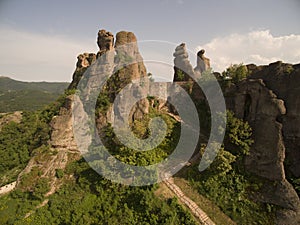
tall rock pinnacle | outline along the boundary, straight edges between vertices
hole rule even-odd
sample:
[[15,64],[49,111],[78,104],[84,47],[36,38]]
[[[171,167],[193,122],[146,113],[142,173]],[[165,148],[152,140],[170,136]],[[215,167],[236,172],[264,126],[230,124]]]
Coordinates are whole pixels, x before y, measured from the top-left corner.
[[194,72],[200,72],[200,74],[203,72],[208,70],[209,68],[210,70],[210,59],[209,59],[204,56],[205,50],[204,49],[200,50],[197,54],[197,65],[194,70],[196,71]]
[[107,51],[112,50],[114,47],[114,37],[112,33],[103,29],[101,31],[100,29],[98,33],[97,44],[100,50],[97,55],[97,58],[103,54]]

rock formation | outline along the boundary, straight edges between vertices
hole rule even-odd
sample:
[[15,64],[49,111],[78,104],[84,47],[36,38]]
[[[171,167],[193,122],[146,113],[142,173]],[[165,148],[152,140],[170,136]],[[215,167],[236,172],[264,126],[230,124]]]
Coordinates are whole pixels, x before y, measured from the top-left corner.
[[251,148],[250,153],[245,159],[245,166],[247,171],[265,179],[260,195],[257,195],[257,200],[273,204],[281,207],[282,209],[277,211],[276,224],[296,224],[300,223],[300,203],[299,198],[292,185],[286,179],[286,173],[292,173],[295,177],[299,172],[299,157],[299,130],[299,108],[297,105],[299,91],[297,92],[299,72],[297,78],[296,70],[289,75],[284,72],[286,66],[280,63],[276,63],[269,66],[257,67],[253,65],[248,65],[248,68],[252,73],[249,78],[231,87],[224,93],[228,109],[232,110],[236,116],[249,122],[253,130],[253,135],[254,143]]
[[[258,201],[269,203],[279,206],[281,209],[277,210],[276,219],[276,224],[300,224],[300,201],[298,196],[292,185],[286,180],[286,173],[291,174],[295,177],[300,178],[300,93],[299,89],[300,81],[300,64],[294,66],[279,62],[273,63],[268,66],[256,66],[252,64],[246,67],[251,74],[248,78],[226,89],[224,95],[228,109],[233,111],[237,117],[248,121],[253,130],[253,135],[254,143],[251,147],[250,154],[245,157],[245,167],[247,171],[260,177],[264,180],[262,189],[256,197]],[[178,67],[182,68],[191,75],[198,77],[202,73],[210,68],[210,61],[204,55],[204,50],[199,51],[197,55],[197,66],[192,71],[184,43],[175,49],[174,58],[175,69],[174,82],[184,87],[191,82],[194,84],[190,95],[197,101],[205,101],[205,97],[203,93],[187,74],[179,70]]]
[[183,43],[178,46],[177,46],[173,55],[175,57],[174,60],[174,77],[173,81],[176,82],[187,81],[191,81],[194,74],[194,71],[192,66],[188,58],[188,54],[187,52],[185,43]]
[[97,44],[99,48],[99,51],[97,55],[97,57],[101,56],[101,55],[110,50],[113,50],[114,46],[114,37],[112,33],[102,29],[101,31],[100,29],[98,33]]
[[197,54],[197,65],[194,70],[198,73],[200,73],[200,74],[210,69],[210,59],[209,59],[204,56],[205,50],[204,49],[200,50]]
[[73,74],[72,82],[71,83],[68,88],[68,89],[72,89],[76,88],[78,84],[84,73],[89,66],[96,61],[96,55],[93,53],[84,53],[79,55],[78,54],[77,59],[76,68]]
[[[28,164],[24,170],[19,174],[17,181],[17,187],[24,189],[22,182],[22,177],[27,174],[34,170],[38,169],[41,177],[47,177],[49,184],[51,188],[46,195],[47,196],[54,193],[58,189],[62,183],[60,181],[56,176],[56,171],[60,169],[62,170],[66,168],[67,163],[73,161],[77,159],[78,160],[81,156],[74,139],[72,122],[72,112],[71,105],[72,107],[73,95],[66,98],[64,105],[60,109],[59,115],[55,116],[52,120],[50,124],[52,130],[50,139],[49,143],[49,147],[50,148],[39,154],[35,154],[30,160]],[[33,182],[30,186],[26,186],[25,188],[30,191],[35,184]]]
[[[72,83],[69,88],[76,88],[81,79],[85,80],[86,89],[86,93],[81,93],[87,101],[92,93],[97,91],[98,86],[102,81],[98,79],[104,79],[103,76],[97,76],[97,74],[107,74],[104,76],[110,76],[102,90],[108,95],[110,103],[118,102],[113,109],[111,105],[105,113],[100,113],[97,117],[97,123],[99,127],[113,122],[112,120],[116,115],[119,119],[124,120],[128,118],[124,114],[130,103],[132,102],[128,101],[134,97],[144,96],[146,91],[149,89],[149,81],[144,63],[138,49],[137,40],[134,34],[131,32],[122,31],[117,33],[115,43],[113,34],[105,30],[100,30],[98,33],[97,42],[99,49],[97,56],[93,53],[80,55],[75,70]],[[132,109],[129,116],[131,122],[135,119],[142,118],[144,114],[148,113],[149,103],[147,99],[142,99],[136,103]],[[128,86],[130,91],[122,93],[122,95],[117,94],[127,86]]]
[[257,79],[262,79],[268,88],[274,92],[278,97],[283,100],[287,111],[286,114],[278,118],[282,123],[283,127],[283,136],[284,142],[286,149],[286,166],[287,172],[300,179],[300,92],[299,88],[300,84],[300,64],[297,65],[285,64],[281,62],[271,63],[269,66],[261,66],[249,65],[248,69],[252,71],[250,78]]

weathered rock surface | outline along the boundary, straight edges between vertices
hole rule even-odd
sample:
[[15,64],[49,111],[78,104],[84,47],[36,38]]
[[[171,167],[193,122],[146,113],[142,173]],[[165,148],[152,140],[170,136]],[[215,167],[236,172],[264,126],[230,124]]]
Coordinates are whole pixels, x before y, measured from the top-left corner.
[[237,117],[248,121],[253,130],[254,143],[251,149],[250,155],[245,158],[246,169],[255,174],[272,180],[281,180],[285,179],[285,176],[283,163],[285,154],[285,150],[282,135],[282,124],[276,121],[278,117],[286,113],[286,110],[283,101],[277,98],[275,94],[270,91],[265,85],[262,80],[244,80],[236,86],[234,86],[225,94],[227,102],[227,107],[234,112]]
[[[250,155],[245,158],[245,167],[247,171],[265,179],[260,195],[256,196],[258,201],[274,204],[282,208],[277,213],[276,224],[298,224],[300,220],[300,202],[297,194],[293,187],[286,179],[286,172],[298,177],[300,176],[300,89],[300,65],[291,65],[279,62],[264,66],[247,65],[247,69],[252,73],[248,79],[230,87],[224,93],[228,109],[232,110],[237,117],[247,120],[253,129],[253,135],[254,143],[251,148]],[[178,77],[178,70],[176,64],[188,71],[192,71],[185,48],[184,43],[176,48],[174,55],[175,72],[174,81],[183,87],[189,84],[189,78],[183,72],[184,76]],[[205,51],[199,51],[197,59],[197,65],[194,70],[195,76],[201,76],[202,72],[210,68],[210,61],[203,55]],[[203,92],[198,87],[194,85],[191,93],[194,99],[199,100],[205,100]]]
[[210,68],[210,59],[209,59],[204,56],[205,50],[204,49],[200,50],[197,54],[197,66],[194,68],[195,72],[200,73],[200,75],[205,71],[209,70]]
[[[146,99],[142,99],[135,104],[131,109],[129,116],[124,116],[133,96],[148,96],[144,94],[149,90],[149,80],[147,76],[147,72],[143,62],[143,58],[139,52],[137,42],[135,35],[131,32],[122,31],[117,33],[115,43],[113,34],[105,30],[99,30],[98,35],[97,42],[99,49],[97,56],[93,53],[80,55],[78,58],[78,62],[73,77],[73,81],[69,88],[76,88],[81,78],[84,89],[81,93],[84,101],[87,101],[91,98],[98,97],[92,95],[98,95],[100,91],[103,91],[108,95],[110,102],[118,102],[114,108],[109,107],[108,111],[99,113],[96,123],[99,129],[109,123],[113,123],[114,119],[114,116],[125,117],[120,119],[125,121],[128,117],[130,122],[136,119],[142,118],[144,114],[148,113],[149,107],[149,101]],[[125,92],[120,95],[117,94],[127,86],[131,87],[129,92]],[[109,78],[103,86],[102,90],[98,88],[100,85],[108,76]]]
[[69,151],[79,152],[78,151],[77,145],[74,139],[73,131],[72,110],[72,106],[73,96],[68,96],[66,100],[64,107],[61,107],[60,111],[58,116],[53,117],[52,121],[51,121],[50,125],[52,129],[50,143],[51,146],[56,149],[66,149]]
[[71,83],[68,88],[68,89],[72,89],[76,88],[79,82],[86,70],[90,65],[96,61],[96,55],[93,53],[82,53],[84,54],[80,54],[77,58],[76,68],[73,74],[72,82]]
[[[277,211],[276,224],[298,224],[300,220],[300,201],[298,196],[292,185],[286,179],[286,171],[291,172],[296,176],[299,171],[299,164],[296,164],[299,153],[299,116],[300,108],[298,102],[299,89],[297,84],[300,84],[299,75],[297,71],[292,70],[289,75],[285,71],[291,71],[287,66],[278,62],[267,66],[257,67],[254,65],[248,65],[248,69],[252,70],[252,75],[247,79],[231,87],[225,94],[226,101],[228,109],[232,110],[237,117],[247,120],[253,129],[253,135],[254,143],[251,148],[250,155],[245,158],[245,166],[248,171],[266,179],[262,191],[256,200],[277,205],[283,208]],[[285,168],[286,163],[289,167]]]
[[97,44],[100,50],[100,52],[105,52],[113,49],[114,45],[114,37],[112,33],[107,31],[103,29],[98,31]]
[[178,46],[177,46],[173,55],[175,57],[174,60],[174,77],[173,81],[176,82],[188,81],[192,81],[192,77],[194,76],[194,70],[188,58],[188,54],[187,52],[185,43],[183,43]]
[[[68,162],[75,160],[80,158],[80,153],[75,142],[73,133],[72,116],[72,106],[73,96],[68,96],[65,103],[60,109],[59,115],[55,116],[52,120],[50,124],[52,131],[50,141],[50,147],[44,152],[38,153],[33,156],[26,167],[19,175],[17,181],[17,187],[23,189],[31,191],[35,184],[34,183],[29,186],[24,186],[22,182],[22,177],[26,174],[30,173],[34,170],[38,169],[41,178],[43,177],[47,177],[49,182],[50,190],[46,195],[49,195],[53,193],[58,189],[61,184],[56,175],[56,171],[59,169],[64,169]],[[36,182],[40,178],[37,178]]]
[[283,136],[284,142],[286,149],[286,166],[287,172],[298,178],[300,177],[300,64],[297,65],[285,64],[281,62],[271,63],[269,66],[261,66],[249,65],[248,67],[252,72],[249,78],[258,79],[262,79],[268,88],[274,92],[278,97],[284,101],[287,113],[279,119],[282,121],[283,129]]

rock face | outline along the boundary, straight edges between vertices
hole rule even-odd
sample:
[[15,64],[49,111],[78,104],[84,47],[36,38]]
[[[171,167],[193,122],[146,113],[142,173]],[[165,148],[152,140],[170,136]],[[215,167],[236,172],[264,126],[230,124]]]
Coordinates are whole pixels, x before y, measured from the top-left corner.
[[[49,148],[42,152],[33,156],[26,167],[19,175],[17,181],[17,187],[24,189],[24,188],[30,191],[32,187],[30,185],[23,188],[22,179],[23,175],[27,174],[38,168],[41,177],[47,177],[51,188],[46,195],[47,196],[54,193],[58,189],[62,183],[56,176],[56,171],[60,169],[64,170],[68,162],[73,161],[80,158],[80,154],[74,139],[72,122],[72,106],[73,96],[68,96],[64,104],[60,109],[59,115],[55,116],[52,120],[50,124],[52,130],[50,139],[49,144]],[[33,182],[32,186],[36,185]]]
[[246,157],[246,169],[260,176],[273,180],[281,180],[285,179],[284,167],[283,164],[285,153],[285,148],[283,143],[282,130],[282,124],[277,121],[277,118],[286,113],[286,109],[282,100],[278,99],[276,95],[266,87],[262,80],[244,80],[244,81],[233,87],[225,94],[227,102],[227,107],[234,112],[237,117],[248,121],[253,130],[253,137],[255,141],[252,146],[250,155]]
[[191,76],[193,76],[194,72],[194,70],[188,58],[188,54],[187,52],[185,43],[183,43],[178,46],[177,46],[173,55],[175,57],[174,60],[174,78],[173,80],[174,82],[191,81]]
[[[226,89],[224,95],[228,109],[233,111],[237,117],[248,121],[253,129],[253,136],[254,142],[251,147],[250,154],[245,157],[245,167],[247,171],[262,178],[264,182],[260,194],[258,192],[255,200],[276,205],[281,208],[277,211],[276,220],[276,224],[284,225],[293,224],[300,224],[300,201],[298,196],[292,185],[286,180],[286,173],[298,178],[300,177],[300,78],[300,65],[291,65],[279,62],[264,66],[247,65],[247,69],[252,74],[246,79]],[[173,81],[183,87],[191,82],[190,77],[178,69],[178,67],[182,68],[197,77],[210,68],[210,60],[203,56],[204,50],[199,51],[197,55],[197,66],[192,71],[184,43],[176,48],[174,55],[175,73]],[[191,94],[196,101],[205,99],[203,92],[193,84]]]
[[79,82],[87,68],[96,61],[96,55],[93,53],[82,53],[84,54],[80,54],[77,58],[76,68],[73,74],[72,82],[71,83],[68,88],[68,89],[72,89],[76,88]]
[[297,194],[293,187],[286,179],[286,173],[299,177],[299,121],[300,105],[299,98],[300,71],[294,66],[278,62],[265,66],[257,67],[254,65],[247,66],[252,73],[248,79],[241,82],[226,91],[225,96],[228,109],[232,110],[237,117],[247,120],[253,129],[253,135],[254,143],[251,148],[250,155],[245,158],[245,166],[248,171],[264,178],[265,180],[261,193],[257,196],[257,200],[277,205],[283,208],[277,211],[276,224],[300,224],[300,202]]
[[203,49],[201,50],[197,53],[197,65],[194,70],[201,74],[201,73],[210,69],[210,59],[209,59],[204,56],[205,50]]
[[61,107],[60,111],[58,116],[53,117],[52,121],[51,121],[50,125],[52,129],[51,135],[50,144],[53,148],[60,149],[66,149],[69,151],[79,152],[78,151],[77,145],[74,139],[73,131],[72,114],[72,106],[73,96],[66,97],[66,101],[63,107]]
[[119,72],[119,76],[130,76],[129,79],[133,81],[133,80],[141,78],[147,76],[146,71],[141,54],[139,52],[137,43],[137,39],[133,33],[131,32],[122,31],[117,33],[116,38],[115,46],[116,52],[116,56],[115,63],[120,65],[124,65],[125,63],[125,66],[123,74]]
[[283,136],[284,142],[286,149],[286,166],[287,172],[298,178],[300,177],[300,88],[300,64],[296,65],[285,64],[281,62],[271,63],[269,66],[262,66],[258,67],[253,65],[249,65],[248,68],[252,71],[251,78],[256,79],[262,79],[268,88],[274,92],[278,97],[284,101],[286,108],[286,114],[280,118],[278,118],[282,121],[283,129]]
[[100,50],[99,53],[101,56],[101,53],[105,53],[105,52],[113,49],[114,43],[114,37],[112,33],[102,29],[103,30],[99,30],[98,34],[97,43]]
[[[122,31],[117,33],[115,43],[113,34],[110,32],[105,30],[101,30],[98,32],[97,43],[100,51],[96,55],[92,53],[88,54],[83,54],[78,57],[78,60],[70,88],[76,88],[81,79],[86,79],[86,93],[83,94],[87,100],[92,92],[97,91],[97,84],[101,84],[101,76],[97,76],[97,74],[105,74],[110,77],[105,84],[103,90],[107,93],[110,102],[118,102],[113,109],[111,106],[105,113],[101,112],[98,116],[97,123],[100,126],[104,126],[109,123],[113,122],[112,117],[115,116],[122,117],[126,111],[127,106],[131,103],[132,96],[142,96],[149,88],[149,81],[142,57],[139,52],[136,37],[132,32]],[[131,122],[136,119],[142,118],[144,114],[148,113],[149,107],[149,103],[147,99],[142,99],[133,106],[129,116]],[[130,87],[130,91],[122,93],[122,95],[118,95],[120,91],[127,86]],[[123,120],[128,119],[127,118],[120,118]]]

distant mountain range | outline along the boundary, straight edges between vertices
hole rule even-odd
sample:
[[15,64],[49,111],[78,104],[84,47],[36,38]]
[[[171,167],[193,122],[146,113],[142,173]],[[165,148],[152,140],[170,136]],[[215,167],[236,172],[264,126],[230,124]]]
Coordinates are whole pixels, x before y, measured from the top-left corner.
[[0,113],[6,112],[21,111],[31,111],[43,108],[46,105],[57,99],[58,96],[62,94],[69,84],[70,83],[64,82],[27,82],[19,81],[12,79],[8,77],[0,76]]

